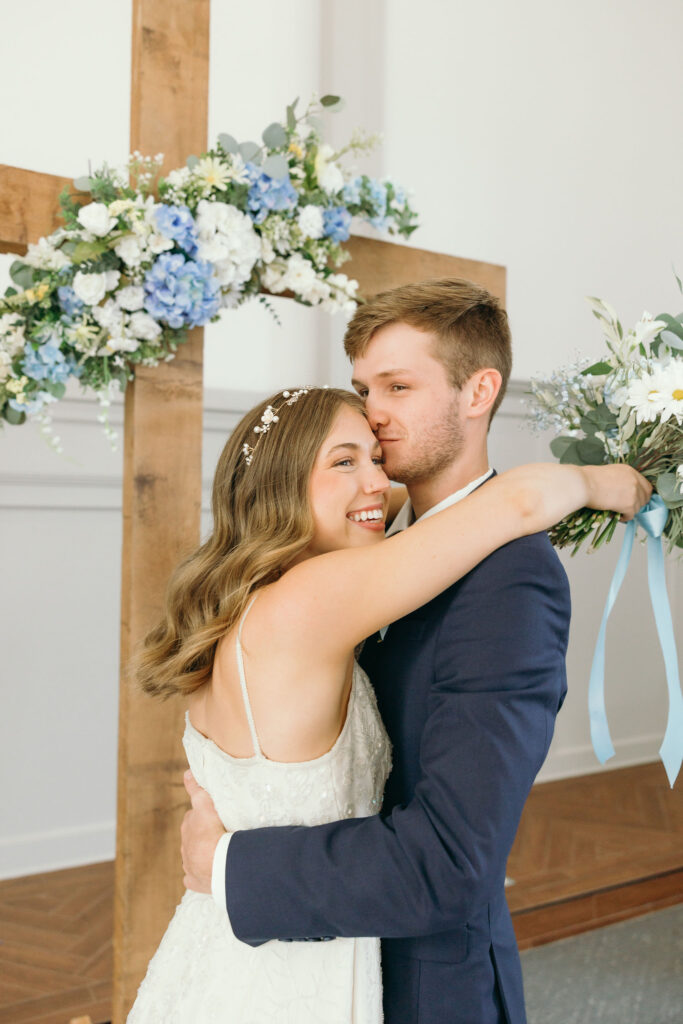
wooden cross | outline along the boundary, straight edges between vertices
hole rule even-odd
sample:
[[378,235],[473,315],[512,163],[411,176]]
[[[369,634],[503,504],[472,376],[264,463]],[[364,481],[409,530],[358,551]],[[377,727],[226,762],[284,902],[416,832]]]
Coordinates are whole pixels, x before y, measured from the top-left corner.
[[[113,1024],[124,1022],[143,974],[183,891],[178,828],[187,803],[181,779],[186,763],[181,744],[183,709],[178,701],[155,703],[133,689],[125,678],[125,666],[134,647],[157,619],[167,578],[179,558],[198,544],[200,527],[202,415],[202,329],[194,329],[172,362],[153,368],[139,367],[125,397],[124,444],[121,654],[114,958]],[[207,132],[210,0],[133,0],[131,151],[165,154],[164,171],[183,165],[187,156],[206,150]],[[442,276],[463,277],[481,284],[505,301],[505,268],[355,236],[348,243],[352,258],[343,270],[359,281],[360,293],[367,296],[400,284]],[[28,244],[58,227],[58,195],[71,180],[0,164],[0,251],[24,253]],[[9,430],[1,444],[12,444]]]

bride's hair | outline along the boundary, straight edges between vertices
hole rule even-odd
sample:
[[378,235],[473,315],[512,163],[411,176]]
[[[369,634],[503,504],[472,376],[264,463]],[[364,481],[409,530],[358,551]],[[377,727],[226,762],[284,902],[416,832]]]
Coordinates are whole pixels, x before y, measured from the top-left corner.
[[[218,640],[237,623],[253,591],[276,580],[309,544],[315,532],[309,497],[309,481],[316,456],[343,404],[365,415],[364,405],[357,395],[345,390],[313,388],[288,406],[282,391],[256,406],[241,420],[224,447],[217,464],[212,493],[213,530],[209,538],[174,570],[167,587],[161,621],[147,636],[132,665],[132,675],[146,693],[164,698],[176,694],[188,695],[210,679]],[[271,424],[266,433],[255,432],[268,405],[279,409],[277,422]],[[244,451],[245,445],[255,450],[249,463]]]

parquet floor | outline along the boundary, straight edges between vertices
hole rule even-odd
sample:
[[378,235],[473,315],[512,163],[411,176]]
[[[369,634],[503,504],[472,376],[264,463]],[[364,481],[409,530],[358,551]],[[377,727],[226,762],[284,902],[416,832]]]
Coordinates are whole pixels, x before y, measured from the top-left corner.
[[[683,784],[671,792],[661,765],[654,764],[537,785],[531,792],[508,865],[508,873],[516,882],[507,893],[520,946],[525,948],[683,900]],[[110,1020],[111,999],[111,938],[113,927],[113,864],[106,863],[0,882],[0,1024],[66,1024],[71,1018],[88,1014],[94,1024]]]

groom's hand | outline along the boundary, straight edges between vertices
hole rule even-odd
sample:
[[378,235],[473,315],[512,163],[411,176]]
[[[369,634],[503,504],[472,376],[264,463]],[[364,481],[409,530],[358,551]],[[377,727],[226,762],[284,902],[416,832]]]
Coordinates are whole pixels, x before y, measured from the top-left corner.
[[202,893],[210,894],[211,890],[213,859],[217,843],[225,831],[215,809],[214,803],[208,793],[198,785],[189,769],[184,775],[184,784],[193,807],[185,814],[181,828],[181,851],[184,874],[183,882],[186,888]]

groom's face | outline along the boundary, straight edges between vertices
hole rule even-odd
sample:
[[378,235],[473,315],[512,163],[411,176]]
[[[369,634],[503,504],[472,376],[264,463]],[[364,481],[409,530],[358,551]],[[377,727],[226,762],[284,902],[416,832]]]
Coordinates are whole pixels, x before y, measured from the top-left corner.
[[461,453],[464,443],[463,421],[459,408],[459,391],[450,384],[445,367],[433,354],[434,341],[431,335],[403,323],[395,323],[382,328],[375,333],[365,353],[356,359],[353,370],[353,386],[365,402],[369,422],[382,447],[386,472],[390,479],[409,484],[431,478],[449,466]]

